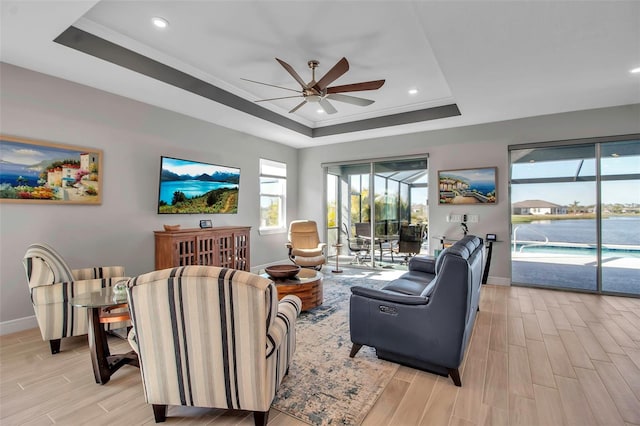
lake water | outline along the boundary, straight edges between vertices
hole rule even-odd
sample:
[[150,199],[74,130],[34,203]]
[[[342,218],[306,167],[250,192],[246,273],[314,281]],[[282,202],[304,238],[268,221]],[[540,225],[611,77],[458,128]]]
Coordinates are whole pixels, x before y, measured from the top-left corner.
[[[544,241],[546,236],[550,242],[577,243],[586,244],[596,244],[596,219],[577,219],[575,220],[561,220],[535,221],[530,223],[514,225],[514,231],[518,241]],[[640,217],[618,216],[620,217],[610,217],[602,220],[602,244],[636,245],[640,247]]]
[[164,181],[160,183],[160,191],[159,198],[168,204],[172,203],[174,192],[179,191],[183,192],[189,198],[202,195],[209,191],[221,188],[238,188],[237,184],[204,181],[192,180],[185,181]]

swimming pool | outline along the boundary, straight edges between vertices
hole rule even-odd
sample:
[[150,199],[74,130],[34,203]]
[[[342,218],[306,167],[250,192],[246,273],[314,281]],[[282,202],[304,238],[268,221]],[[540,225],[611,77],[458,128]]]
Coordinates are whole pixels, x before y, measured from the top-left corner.
[[[595,246],[582,244],[571,245],[571,243],[560,243],[548,242],[548,243],[528,241],[529,242],[520,242],[515,245],[515,250],[513,243],[511,244],[512,250],[519,253],[544,254],[572,255],[585,256],[596,256],[597,250]],[[628,246],[620,245],[608,246],[604,245],[602,252],[602,256],[619,256],[636,258],[640,258],[640,246]]]

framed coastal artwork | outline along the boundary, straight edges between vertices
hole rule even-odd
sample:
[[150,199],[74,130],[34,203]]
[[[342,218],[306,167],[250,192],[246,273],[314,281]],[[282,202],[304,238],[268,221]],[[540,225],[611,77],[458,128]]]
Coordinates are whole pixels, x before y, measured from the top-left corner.
[[84,204],[97,205],[101,204],[102,181],[102,150],[12,137],[0,134],[0,202],[55,204]]
[[496,193],[496,167],[490,167],[486,168],[450,170],[438,171],[439,197],[439,204],[496,204],[497,200]]

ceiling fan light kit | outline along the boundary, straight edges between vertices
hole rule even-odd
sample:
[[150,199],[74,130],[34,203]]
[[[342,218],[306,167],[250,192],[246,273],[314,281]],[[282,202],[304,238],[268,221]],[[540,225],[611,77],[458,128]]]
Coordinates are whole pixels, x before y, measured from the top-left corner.
[[307,64],[312,73],[312,78],[310,82],[306,83],[299,75],[292,66],[279,58],[275,58],[278,63],[300,84],[301,90],[296,90],[271,84],[243,78],[245,81],[297,92],[299,95],[256,100],[255,102],[262,102],[276,100],[302,97],[304,100],[288,112],[292,114],[307,103],[317,103],[324,112],[328,114],[335,114],[337,111],[329,100],[346,103],[358,106],[367,106],[372,104],[376,101],[368,99],[341,94],[347,92],[374,90],[380,89],[386,80],[379,80],[329,87],[330,84],[343,75],[349,70],[349,64],[346,58],[342,57],[319,81],[315,81],[315,71],[319,64],[318,60],[309,60]]

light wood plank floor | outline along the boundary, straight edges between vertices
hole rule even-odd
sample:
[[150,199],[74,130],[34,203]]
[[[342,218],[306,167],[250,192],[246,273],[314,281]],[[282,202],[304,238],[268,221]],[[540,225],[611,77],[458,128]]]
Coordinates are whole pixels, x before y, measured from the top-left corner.
[[[462,369],[463,388],[456,388],[449,379],[401,366],[364,421],[364,425],[640,425],[640,299],[593,295],[516,287],[488,286],[483,288],[479,315]],[[61,353],[51,357],[48,344],[42,341],[36,329],[0,337],[0,424],[7,425],[153,424],[152,409],[145,403],[138,370],[127,365],[118,371],[107,385],[101,386],[94,383],[85,337],[64,339]],[[231,425],[253,425],[251,415],[218,410],[170,407],[167,423]],[[276,410],[271,410],[269,425],[302,425],[300,421]],[[129,349],[125,341],[111,338],[112,352],[123,352]]]

